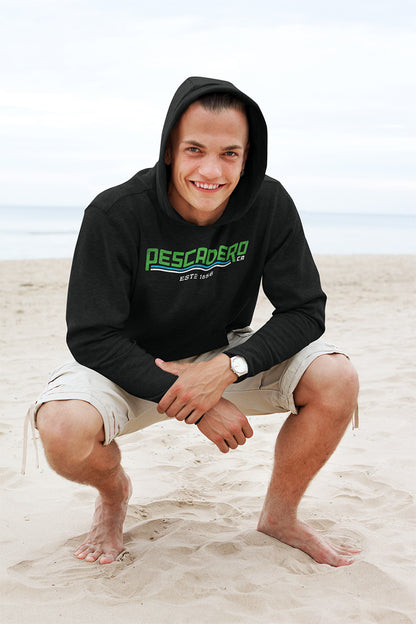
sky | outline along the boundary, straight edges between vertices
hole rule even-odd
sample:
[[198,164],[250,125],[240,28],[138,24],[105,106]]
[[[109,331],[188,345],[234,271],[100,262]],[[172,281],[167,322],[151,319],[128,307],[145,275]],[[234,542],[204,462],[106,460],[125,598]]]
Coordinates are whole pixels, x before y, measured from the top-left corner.
[[85,206],[100,192],[129,178],[140,169],[152,166],[157,161],[161,128],[172,95],[180,83],[190,75],[210,76],[230,80],[259,103],[269,127],[269,155],[268,174],[280,180],[294,199],[299,209],[306,211],[416,213],[416,0],[235,0],[202,2],[175,0],[0,0],[0,205]]

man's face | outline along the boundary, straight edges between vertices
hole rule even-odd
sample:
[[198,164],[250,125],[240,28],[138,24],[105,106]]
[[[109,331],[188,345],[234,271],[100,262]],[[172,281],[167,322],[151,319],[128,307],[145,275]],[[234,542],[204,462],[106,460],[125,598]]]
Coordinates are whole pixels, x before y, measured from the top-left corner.
[[196,101],[184,113],[171,133],[165,156],[165,163],[171,166],[171,177],[168,189],[169,198],[172,206],[185,220],[198,225],[208,225],[216,222],[224,211],[231,194],[238,184],[248,153],[248,122],[245,113],[232,108],[214,112],[207,110]]

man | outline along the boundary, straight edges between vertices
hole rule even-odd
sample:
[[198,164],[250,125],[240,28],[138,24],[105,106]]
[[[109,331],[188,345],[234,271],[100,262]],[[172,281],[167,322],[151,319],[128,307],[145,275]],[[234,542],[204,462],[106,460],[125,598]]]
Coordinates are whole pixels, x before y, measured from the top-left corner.
[[[180,86],[171,103],[163,129],[159,160],[155,167],[139,172],[131,180],[99,195],[86,210],[73,260],[67,303],[68,344],[75,360],[56,370],[33,410],[48,461],[54,470],[66,478],[97,487],[98,494],[91,532],[75,553],[78,558],[105,564],[114,561],[123,549],[122,530],[132,486],[120,463],[120,453],[115,438],[169,417],[177,419],[179,426],[194,425],[224,453],[243,444],[254,434],[246,416],[252,414],[291,412],[278,435],[273,473],[257,529],[308,553],[318,562],[339,566],[352,563],[354,549],[337,548],[297,519],[297,507],[309,483],[339,443],[357,403],[358,381],[348,357],[338,348],[316,340],[323,334],[325,298],[294,204],[280,183],[266,176],[267,125],[257,104],[227,81],[190,77]],[[249,329],[261,281],[265,292],[276,309],[269,321],[255,334]]]

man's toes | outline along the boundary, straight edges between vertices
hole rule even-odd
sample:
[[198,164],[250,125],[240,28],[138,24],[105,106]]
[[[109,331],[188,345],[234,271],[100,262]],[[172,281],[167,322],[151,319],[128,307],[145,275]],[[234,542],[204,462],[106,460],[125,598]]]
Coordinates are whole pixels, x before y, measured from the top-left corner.
[[98,551],[94,551],[96,552],[91,552],[86,555],[85,560],[87,562],[94,562],[97,560],[101,553]]
[[89,553],[93,552],[95,551],[95,547],[89,544],[81,544],[76,550],[73,554],[74,554],[74,556],[80,559],[85,559]]
[[96,561],[101,554],[102,554],[102,550],[97,550],[96,546],[88,544],[83,544],[74,552],[74,556],[81,560],[86,560],[84,561],[92,562]]
[[335,567],[347,566],[352,564],[354,562],[354,558],[350,552],[341,553],[338,549],[333,549],[332,553],[327,559],[326,563]]
[[111,554],[103,554],[100,559],[99,563],[102,564],[108,564],[114,562],[116,558],[117,557]]
[[341,555],[351,556],[355,554],[359,554],[361,551],[361,549],[350,547],[348,547],[344,545],[340,546],[338,546],[334,547],[335,551]]

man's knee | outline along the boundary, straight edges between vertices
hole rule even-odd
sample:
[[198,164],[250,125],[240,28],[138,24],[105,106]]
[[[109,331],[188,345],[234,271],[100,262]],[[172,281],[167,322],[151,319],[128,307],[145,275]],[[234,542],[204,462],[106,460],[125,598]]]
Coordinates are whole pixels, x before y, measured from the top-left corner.
[[330,383],[333,389],[333,393],[346,403],[350,405],[351,410],[354,410],[357,404],[359,389],[359,380],[357,371],[349,358],[340,354],[330,356],[333,367],[330,376]]
[[308,368],[301,379],[295,391],[295,400],[297,405],[301,406],[313,401],[321,403],[326,409],[341,410],[345,413],[353,412],[357,404],[359,385],[358,375],[356,369],[348,358],[341,354],[328,354],[316,358]]
[[84,401],[76,400],[64,400],[60,401],[51,401],[43,404],[39,409],[37,414],[36,425],[46,451],[55,453],[65,452],[65,448],[79,448],[95,439],[104,440],[103,420],[100,413],[90,404]]

